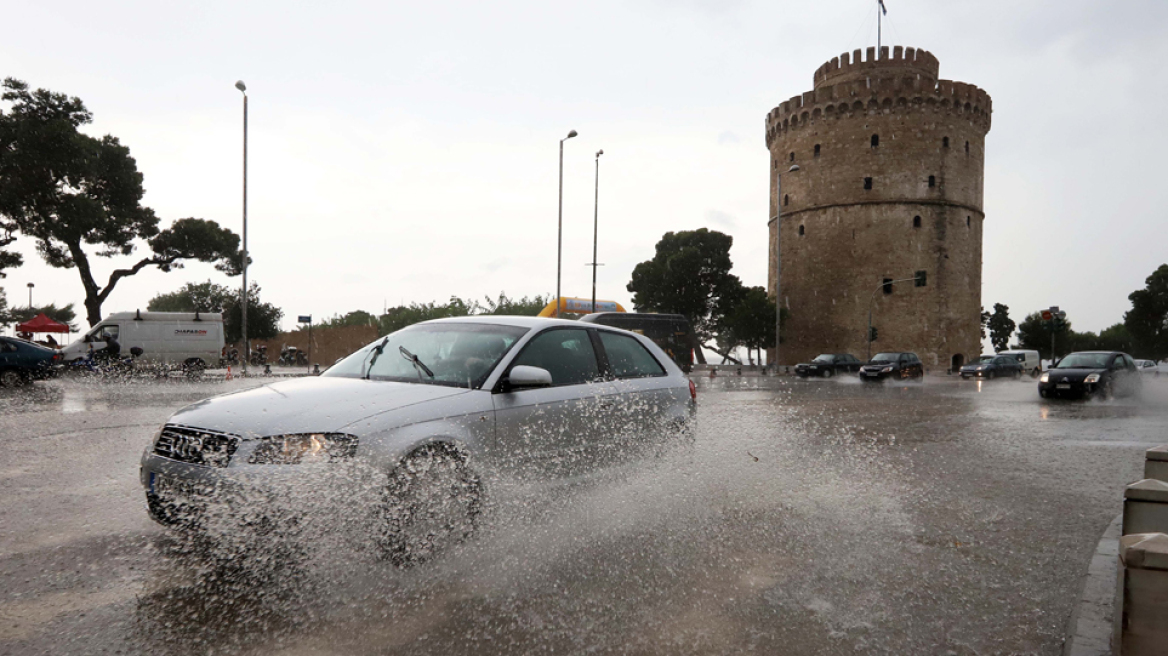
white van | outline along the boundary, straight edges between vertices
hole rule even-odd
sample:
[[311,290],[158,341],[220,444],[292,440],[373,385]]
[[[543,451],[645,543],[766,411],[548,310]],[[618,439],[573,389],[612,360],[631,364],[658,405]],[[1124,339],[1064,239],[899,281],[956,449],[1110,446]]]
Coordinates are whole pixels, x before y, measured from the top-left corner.
[[1039,352],[1035,350],[1028,350],[1014,349],[1000,352],[998,355],[1009,356],[1014,358],[1024,366],[1024,372],[1029,373],[1031,377],[1036,378],[1041,374],[1042,366],[1040,359]]
[[109,336],[113,336],[119,344],[121,355],[129,355],[132,348],[138,347],[143,350],[141,359],[153,362],[203,368],[217,365],[224,345],[223,317],[221,313],[136,312],[112,313],[75,342],[62,349],[65,362],[84,358],[91,349],[95,352],[103,349]]

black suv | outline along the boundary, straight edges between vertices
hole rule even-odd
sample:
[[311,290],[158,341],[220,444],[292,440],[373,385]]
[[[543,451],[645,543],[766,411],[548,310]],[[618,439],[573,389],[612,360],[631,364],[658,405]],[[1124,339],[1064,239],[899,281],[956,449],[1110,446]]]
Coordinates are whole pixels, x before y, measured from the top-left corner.
[[855,373],[859,371],[863,363],[850,354],[821,354],[808,363],[798,364],[795,368],[796,375],[800,377],[816,376],[828,378],[838,374]]
[[983,379],[991,379],[999,377],[1021,378],[1024,366],[1012,356],[990,355],[982,355],[978,361],[962,367],[960,373],[962,379],[976,378]]
[[868,382],[878,382],[886,379],[903,380],[924,378],[923,365],[915,353],[907,352],[885,352],[876,355],[860,369],[860,380]]

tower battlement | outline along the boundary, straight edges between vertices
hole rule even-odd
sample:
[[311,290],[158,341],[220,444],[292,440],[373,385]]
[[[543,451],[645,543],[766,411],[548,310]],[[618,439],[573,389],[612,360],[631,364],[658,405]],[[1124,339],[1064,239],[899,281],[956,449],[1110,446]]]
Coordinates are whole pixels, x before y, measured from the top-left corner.
[[865,59],[860,48],[850,53],[844,53],[824,64],[816,70],[813,80],[814,88],[830,84],[876,77],[920,77],[928,82],[937,80],[939,73],[939,61],[932,53],[911,47],[893,46],[890,58],[888,45],[880,48],[878,53],[876,47],[867,47]]
[[768,146],[775,137],[792,129],[797,129],[819,119],[863,116],[876,112],[938,112],[962,115],[986,132],[991,128],[992,100],[988,93],[974,85],[958,81],[930,79],[914,76],[886,77],[847,81],[832,85],[824,85],[783,102],[766,115],[766,138]]

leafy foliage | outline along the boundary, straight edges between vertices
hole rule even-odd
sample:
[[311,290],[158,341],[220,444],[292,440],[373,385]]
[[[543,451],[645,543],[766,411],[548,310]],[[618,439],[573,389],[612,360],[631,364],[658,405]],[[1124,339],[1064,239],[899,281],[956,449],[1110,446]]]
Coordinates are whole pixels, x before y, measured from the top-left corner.
[[991,342],[995,351],[999,352],[1007,348],[1009,341],[1015,330],[1017,324],[1009,316],[1009,307],[1003,304],[995,303],[992,315],[982,324],[989,329]]
[[343,315],[336,315],[320,323],[319,327],[325,328],[355,326],[378,325],[378,318],[374,315],[368,312],[361,310],[356,310]]
[[407,306],[401,306],[388,309],[379,319],[379,335],[385,335],[396,331],[419,322],[440,318],[471,315],[476,307],[473,302],[468,302],[454,295],[447,304],[428,303],[413,303]]
[[[183,266],[184,259],[212,262],[221,270],[234,275],[242,264],[238,236],[210,221],[191,218],[177,220],[171,227],[161,231],[154,211],[139,204],[144,193],[143,178],[127,148],[111,135],[97,139],[78,130],[93,118],[80,99],[41,89],[30,91],[26,83],[8,77],[1,99],[12,104],[8,113],[0,112],[0,230],[7,235],[18,233],[33,238],[44,261],[56,268],[77,268],[84,289],[87,320],[92,326],[102,319],[101,307],[120,280],[151,266],[166,272]],[[89,258],[131,255],[143,239],[152,253],[128,268],[112,270],[104,284],[99,284]],[[0,264],[12,263],[11,253]]]
[[71,331],[77,331],[78,327],[74,323],[76,316],[76,312],[72,303],[59,307],[54,304],[31,308],[27,306],[10,308],[6,309],[2,291],[0,291],[0,325],[11,325],[23,323],[32,319],[41,313],[58,322],[68,325]]
[[501,292],[496,300],[486,296],[482,304],[477,304],[475,314],[509,315],[528,316],[537,316],[549,302],[555,300],[550,296],[537,295],[530,298],[526,296],[519,299],[511,299]]
[[1146,280],[1145,288],[1131,293],[1128,297],[1132,304],[1132,309],[1124,314],[1124,325],[1134,340],[1141,355],[1148,358],[1159,360],[1168,358],[1168,263],[1157,268]]
[[740,345],[750,350],[761,350],[775,344],[775,318],[776,304],[768,298],[765,288],[758,286],[745,288],[738,297],[738,301],[728,311],[722,321],[721,334],[730,338],[726,341],[734,347]]
[[[239,291],[208,281],[204,283],[188,283],[175,292],[157,295],[149,301],[147,309],[151,311],[168,312],[221,312],[224,316],[224,332],[226,342],[240,342],[242,335],[242,311]],[[280,321],[283,316],[283,311],[271,304],[262,302],[260,298],[260,287],[253,281],[248,290],[248,335],[251,340],[273,339],[280,333]]]
[[655,256],[635,267],[626,289],[633,294],[633,305],[638,311],[674,313],[686,316],[703,342],[710,340],[717,331],[722,319],[741,297],[743,287],[738,277],[730,273],[732,265],[729,254],[733,238],[723,233],[702,228],[694,231],[667,232],[657,244]]

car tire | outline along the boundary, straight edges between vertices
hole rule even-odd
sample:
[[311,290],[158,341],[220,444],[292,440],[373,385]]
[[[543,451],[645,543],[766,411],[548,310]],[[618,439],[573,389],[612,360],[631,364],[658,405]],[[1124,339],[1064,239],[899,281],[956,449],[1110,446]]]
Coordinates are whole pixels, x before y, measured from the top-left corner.
[[824,378],[829,378],[833,377],[834,373],[833,369],[828,369],[823,371],[822,376]]
[[384,492],[379,540],[384,555],[396,566],[408,566],[422,563],[436,556],[444,550],[464,540],[476,529],[482,508],[482,483],[470,469],[463,454],[446,445],[428,445],[415,451],[405,458],[391,474]]
[[1035,368],[1030,374],[1032,379],[1038,379],[1041,374],[1041,372],[1039,368]]
[[0,372],[0,386],[13,388],[22,386],[26,382],[24,377],[19,371],[12,369],[7,369]]
[[993,380],[996,376],[995,372],[992,370],[985,375],[986,380]]

